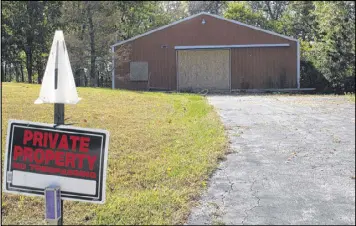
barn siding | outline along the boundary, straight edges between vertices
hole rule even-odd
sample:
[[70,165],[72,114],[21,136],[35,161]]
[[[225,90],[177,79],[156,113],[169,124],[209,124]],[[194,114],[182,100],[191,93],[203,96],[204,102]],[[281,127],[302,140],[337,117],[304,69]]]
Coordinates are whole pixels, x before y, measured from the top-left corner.
[[[287,49],[289,57],[284,60],[285,64],[290,66],[295,65],[294,74],[288,67],[288,82],[294,85],[287,88],[296,87],[295,82],[296,78],[296,42],[277,36],[226,21],[207,15],[200,15],[196,17],[167,28],[136,39],[129,42],[132,47],[130,56],[130,60],[135,61],[147,61],[150,78],[149,85],[151,87],[172,90],[176,90],[177,85],[176,70],[176,57],[175,46],[210,45],[228,45],[251,44],[276,44],[287,43],[291,46]],[[115,86],[119,88],[136,89],[146,89],[148,86],[147,82],[131,82],[125,74],[129,73],[129,66],[116,66],[115,75]],[[247,48],[245,49],[236,49],[241,56],[244,52],[255,51],[262,51],[257,49]],[[233,82],[242,78],[232,78],[232,88],[238,87],[239,82]],[[261,76],[261,73],[254,72],[252,76]],[[269,58],[268,54],[263,54],[261,57]],[[202,19],[205,19],[206,24],[201,24]],[[252,67],[248,61],[248,65],[242,67]],[[167,48],[161,48],[162,45],[167,45]],[[231,61],[237,60],[232,56]],[[264,59],[260,58],[255,60],[261,61]],[[246,61],[240,57],[241,62]],[[115,50],[120,47],[118,45]],[[120,62],[116,61],[116,65]],[[258,80],[257,78],[252,80]]]
[[297,64],[295,56],[296,52],[290,47],[263,47],[259,48],[237,48],[231,50],[231,71],[232,89],[255,89],[278,88],[296,88],[297,84],[296,78],[297,74],[296,68]]

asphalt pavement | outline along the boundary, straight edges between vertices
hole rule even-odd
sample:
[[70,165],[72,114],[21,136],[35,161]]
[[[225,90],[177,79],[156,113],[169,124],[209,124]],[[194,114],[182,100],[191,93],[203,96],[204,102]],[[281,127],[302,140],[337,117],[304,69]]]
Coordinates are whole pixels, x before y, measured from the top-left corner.
[[230,142],[229,154],[212,176],[210,180],[208,189],[203,195],[197,207],[193,208],[187,224],[313,224],[355,224],[355,103],[351,102],[340,96],[322,96],[252,95],[217,95],[208,97],[209,103],[215,107],[221,118],[226,128]]

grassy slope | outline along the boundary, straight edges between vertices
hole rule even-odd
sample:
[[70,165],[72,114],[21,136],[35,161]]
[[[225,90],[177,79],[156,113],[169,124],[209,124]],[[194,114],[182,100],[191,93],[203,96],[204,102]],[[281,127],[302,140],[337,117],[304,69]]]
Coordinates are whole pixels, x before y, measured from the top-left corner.
[[345,95],[349,101],[354,102],[355,102],[355,93],[345,93]]
[[[65,112],[65,118],[70,118],[65,122],[70,123],[75,122],[77,127],[100,128],[110,131],[110,140],[107,179],[107,199],[105,205],[100,205],[66,201],[64,205],[64,224],[183,224],[194,201],[205,186],[208,176],[217,165],[217,159],[224,154],[226,139],[222,125],[212,107],[208,105],[206,99],[197,95],[121,91],[108,89],[78,88],[79,96],[83,98],[77,105],[66,105]],[[5,146],[7,119],[18,119],[49,123],[53,123],[53,105],[48,104],[38,105],[33,104],[34,100],[38,97],[40,86],[36,85],[9,83],[3,83],[2,104],[3,123],[2,128],[2,151]],[[44,223],[44,203],[43,198],[3,194],[2,224],[29,224]]]

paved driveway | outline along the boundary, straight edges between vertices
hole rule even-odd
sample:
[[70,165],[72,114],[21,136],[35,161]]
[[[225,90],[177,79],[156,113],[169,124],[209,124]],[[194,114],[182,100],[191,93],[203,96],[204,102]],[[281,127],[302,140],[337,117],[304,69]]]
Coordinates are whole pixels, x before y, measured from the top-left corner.
[[230,152],[211,178],[207,192],[203,195],[200,205],[193,210],[188,220],[187,224],[355,224],[355,104],[341,97],[325,96],[291,96],[275,95],[251,96],[212,96],[208,97],[210,103],[215,106],[227,130],[230,141]]

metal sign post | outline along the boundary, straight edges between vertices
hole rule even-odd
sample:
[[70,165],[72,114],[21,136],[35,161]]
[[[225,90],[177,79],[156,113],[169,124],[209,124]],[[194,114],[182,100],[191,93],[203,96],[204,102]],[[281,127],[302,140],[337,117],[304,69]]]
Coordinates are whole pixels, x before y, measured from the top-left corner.
[[[64,125],[64,104],[60,103],[55,103],[54,106],[54,122],[55,126],[62,125]],[[57,41],[56,59],[55,64],[55,69],[54,74],[55,72],[54,85],[54,90],[57,90],[58,86],[58,44],[59,42]],[[60,203],[61,208],[60,209],[61,215],[58,221],[58,225],[63,225],[63,200],[60,199],[61,205]],[[61,192],[59,188],[59,193]]]
[[[60,104],[56,103],[55,105],[54,103],[54,123],[56,126],[59,125],[64,125],[64,104]],[[63,225],[63,201],[64,200],[60,199],[60,217],[58,221],[57,220],[57,225]],[[57,75],[56,77],[56,81],[58,79]],[[61,192],[59,188],[59,193]],[[47,209],[47,206],[46,207]]]
[[45,199],[45,205],[46,209],[45,214],[47,223],[51,225],[62,225],[63,221],[62,214],[62,209],[63,209],[61,200],[60,187],[48,187],[46,188],[44,193]]

